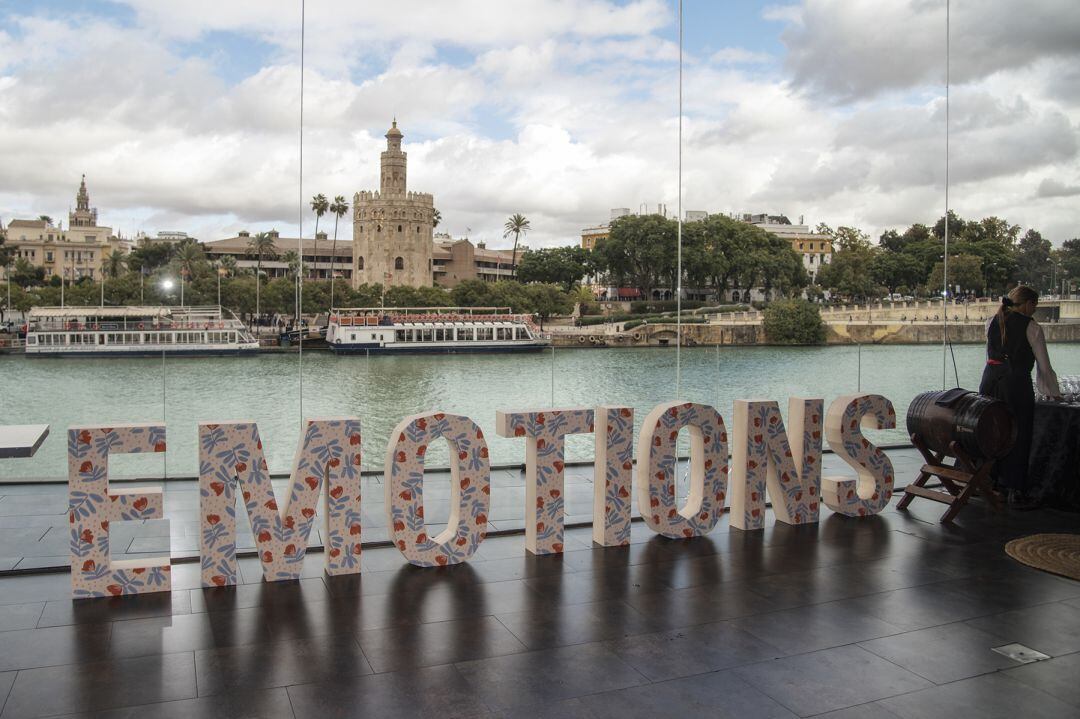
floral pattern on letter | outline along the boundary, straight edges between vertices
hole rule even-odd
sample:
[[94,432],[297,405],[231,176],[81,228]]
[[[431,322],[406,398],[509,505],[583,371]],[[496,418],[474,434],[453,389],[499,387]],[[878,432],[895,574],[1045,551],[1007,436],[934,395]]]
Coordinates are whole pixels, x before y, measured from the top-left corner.
[[785,428],[778,405],[775,401],[736,400],[734,404],[734,423],[733,472],[731,492],[731,526],[745,531],[764,528],[765,498],[766,492],[772,501],[774,515],[778,521],[789,524],[818,523],[820,509],[823,399],[790,398],[789,406],[790,434]]
[[593,541],[600,546],[620,546],[629,544],[631,528],[631,503],[633,459],[633,408],[602,406],[596,409],[595,415],[600,427],[605,427],[606,437],[597,436],[595,443],[594,466],[593,527]]
[[[406,417],[395,428],[388,443],[384,474],[385,496],[391,538],[410,564],[423,567],[445,566],[464,562],[473,554],[486,536],[488,515],[490,510],[490,468],[488,447],[481,430],[472,420],[464,416],[435,412]],[[431,443],[441,437],[451,445],[451,476],[450,514],[446,530],[431,538],[424,521],[423,498],[424,468],[426,452]]]
[[297,449],[291,474],[291,491],[287,502],[280,512],[267,469],[257,425],[253,421],[199,425],[200,506],[201,529],[200,534],[202,585],[207,588],[237,584],[236,551],[236,488],[240,488],[262,566],[265,582],[299,579],[322,486],[326,484],[324,515],[324,556],[327,575],[351,574],[360,572],[361,540],[360,500],[361,426],[357,418],[308,419],[302,443]]
[[[728,476],[728,446],[725,425],[719,413],[711,406],[685,402],[673,402],[659,405],[646,416],[639,435],[637,492],[639,509],[647,525],[656,532],[670,538],[694,537],[708,533],[718,521],[724,507]],[[681,510],[676,507],[676,446],[679,430],[684,427],[689,429],[691,441],[690,491],[685,505]]]
[[525,511],[526,549],[535,555],[562,553],[564,544],[564,495],[565,435],[593,433],[594,410],[581,408],[536,411],[496,412],[496,428],[499,435],[505,437],[524,437],[526,441],[526,506]]
[[101,597],[171,591],[171,565],[169,557],[134,560],[110,560],[110,526],[119,521],[133,521],[162,518],[163,502],[161,489],[111,489],[108,480],[108,458],[110,454],[166,452],[166,429],[160,425],[123,424],[110,427],[73,427],[68,430],[68,487],[72,597],[77,598]]
[[862,426],[879,429],[890,429],[896,427],[896,417],[892,402],[879,395],[848,395],[839,397],[831,404],[826,417],[826,435],[830,448],[856,470],[857,479],[842,477],[824,477],[822,489],[822,497],[826,505],[835,512],[849,516],[866,516],[878,513],[888,505],[893,491],[894,473],[892,463],[886,454],[862,436]]

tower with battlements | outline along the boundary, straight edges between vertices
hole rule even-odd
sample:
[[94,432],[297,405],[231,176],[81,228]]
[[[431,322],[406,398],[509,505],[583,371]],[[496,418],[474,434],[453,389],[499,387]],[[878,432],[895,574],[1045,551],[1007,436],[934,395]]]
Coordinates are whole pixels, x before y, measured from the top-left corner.
[[353,212],[353,284],[378,283],[387,286],[403,285],[412,287],[431,286],[433,282],[433,238],[434,204],[432,194],[407,191],[407,154],[402,149],[403,133],[399,130],[395,120],[386,135],[387,149],[381,155],[380,191],[361,191],[354,195]]

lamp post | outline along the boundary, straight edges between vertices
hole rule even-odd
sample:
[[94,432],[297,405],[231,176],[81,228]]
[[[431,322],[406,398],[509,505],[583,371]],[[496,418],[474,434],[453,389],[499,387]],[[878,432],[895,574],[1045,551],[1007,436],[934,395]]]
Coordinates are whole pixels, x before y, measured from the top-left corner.
[[161,283],[161,289],[168,293],[173,289],[174,285],[174,281],[169,278],[165,278]]

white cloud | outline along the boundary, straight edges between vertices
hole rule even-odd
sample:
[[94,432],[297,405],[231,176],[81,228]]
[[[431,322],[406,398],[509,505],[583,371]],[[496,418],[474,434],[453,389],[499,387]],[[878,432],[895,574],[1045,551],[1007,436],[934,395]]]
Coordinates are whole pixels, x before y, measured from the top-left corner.
[[[674,211],[678,192],[676,78],[672,3],[539,0],[528,3],[407,1],[390,4],[309,2],[305,88],[304,193],[346,194],[377,187],[382,135],[395,113],[406,135],[410,188],[433,193],[448,230],[500,245],[504,217],[520,211],[532,219],[532,246],[572,243],[582,227],[606,220],[610,207],[666,204]],[[245,227],[295,232],[298,210],[298,16],[292,2],[170,3],[130,0],[140,16],[134,29],[93,18],[23,18],[0,34],[0,216],[64,215],[84,171],[103,220],[128,231],[185,230],[209,240]],[[786,58],[733,46],[689,56],[685,68],[684,207],[714,211],[767,211],[862,227],[875,236],[885,228],[935,220],[944,210],[943,12],[941,2],[810,2],[766,8],[764,17],[785,24]],[[951,115],[953,207],[967,216],[1002,215],[1058,241],[1075,235],[1074,178],[1080,177],[1080,64],[1064,39],[1080,14],[1061,5],[1058,23],[1018,20],[1016,38],[1002,35],[1013,11],[995,7],[971,24],[971,6],[957,1],[953,27],[956,56]],[[226,32],[228,42],[259,41],[269,48],[249,71],[222,65],[243,52],[192,54],[189,43],[211,35]],[[1030,13],[1043,21],[1055,4],[1039,1]]]

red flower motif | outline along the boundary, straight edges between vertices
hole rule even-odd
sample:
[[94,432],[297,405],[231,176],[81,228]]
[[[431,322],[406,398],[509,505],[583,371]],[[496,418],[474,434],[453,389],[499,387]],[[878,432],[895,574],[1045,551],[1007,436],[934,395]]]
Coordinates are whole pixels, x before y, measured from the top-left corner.
[[538,533],[542,533],[545,529],[546,524],[542,522],[538,522],[536,526],[536,530]]
[[403,521],[399,520],[395,520],[393,526],[394,532],[399,532],[404,531],[405,525]]
[[235,472],[239,474],[245,472],[247,468],[246,463],[240,462],[235,465]]
[[421,430],[426,430],[427,426],[426,418],[419,418],[416,422],[416,426]]
[[155,443],[154,448],[154,452],[160,453],[166,451],[166,442],[160,441]]
[[457,546],[464,546],[467,542],[467,538],[465,537],[457,537],[456,542]]
[[417,447],[416,454],[419,458],[425,456],[427,447],[426,445],[421,445]]
[[479,454],[481,458],[486,459],[489,457],[489,452],[488,447],[484,446],[480,448]]
[[302,515],[307,519],[311,519],[315,514],[315,510],[311,508],[303,508],[301,511]]
[[216,496],[221,496],[224,491],[225,487],[224,482],[211,482],[209,486]]
[[92,472],[93,466],[92,462],[88,461],[84,461],[80,466],[79,472],[84,474]]
[[330,496],[335,499],[339,499],[343,493],[343,487],[339,485],[333,487],[330,491]]
[[90,444],[92,440],[92,436],[89,431],[84,430],[78,434],[78,438],[79,442],[83,444]]
[[556,542],[552,544],[552,548],[553,552],[558,553],[563,553],[564,544]]
[[355,536],[361,534],[362,528],[360,524],[354,524],[350,526],[350,534]]
[[319,480],[312,476],[307,476],[304,481],[313,491],[317,489],[319,484]]
[[286,547],[284,551],[284,555],[288,557],[296,556],[296,549],[295,545],[290,543]]
[[142,511],[148,506],[148,501],[146,497],[140,497],[132,503],[135,510]]
[[88,529],[84,529],[80,536],[81,541],[88,544],[93,542],[94,536],[92,532]]
[[108,520],[107,520],[100,522],[100,526],[103,532],[108,532],[110,524]]
[[283,522],[285,527],[290,530],[294,529],[295,525],[295,518],[291,515],[286,515]]
[[220,519],[219,515],[215,514],[206,515],[207,522],[211,525],[215,525],[219,523]]
[[448,560],[446,556],[442,555],[438,555],[435,559],[436,563],[441,566],[444,566],[448,564]]
[[557,489],[553,489],[549,491],[549,495],[553,498],[558,499],[561,495],[561,491]]
[[618,495],[621,498],[625,499],[630,496],[628,491],[626,487],[623,486],[619,488]]
[[106,590],[111,594],[115,596],[119,596],[124,592],[121,586],[113,584],[106,586]]
[[471,484],[470,478],[466,477],[459,482],[461,490],[466,490]]
[[361,443],[361,434],[354,434],[350,436],[350,445],[355,446]]
[[415,542],[417,544],[422,544],[427,542],[428,538],[426,534],[422,532],[417,535]]
[[96,568],[96,562],[91,559],[84,561],[82,568],[83,572],[93,572]]
[[262,561],[265,563],[271,563],[273,560],[273,556],[272,552],[267,550],[262,553]]
[[475,518],[476,523],[481,526],[486,524],[488,520],[486,513],[478,513]]
[[557,472],[562,473],[565,467],[564,462],[560,461],[555,461],[553,464],[554,468]]
[[519,426],[515,428],[514,435],[516,437],[524,436],[526,433],[524,426]]
[[257,538],[260,543],[268,542],[271,540],[271,536],[270,531],[264,530],[259,533]]
[[341,554],[340,549],[335,547],[336,548],[332,548],[329,552],[330,557],[335,558],[336,558]]
[[632,470],[632,463],[633,462],[627,461],[622,464],[622,469],[628,471]]
[[212,583],[217,586],[221,587],[226,585],[226,578],[221,575],[214,575],[211,579]]
[[274,510],[278,510],[278,506],[275,499],[269,499],[264,505],[267,509]]

